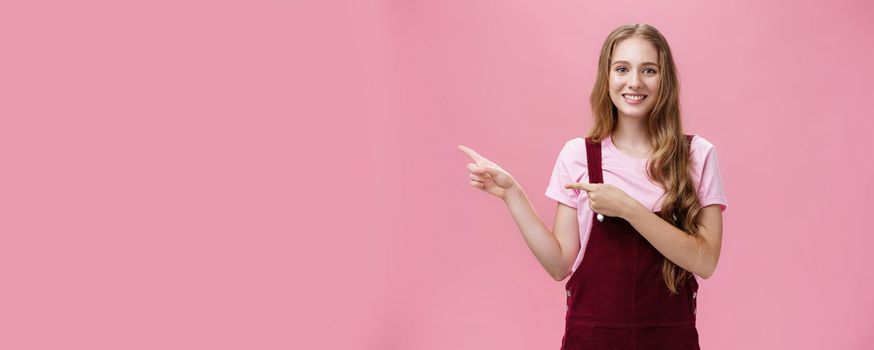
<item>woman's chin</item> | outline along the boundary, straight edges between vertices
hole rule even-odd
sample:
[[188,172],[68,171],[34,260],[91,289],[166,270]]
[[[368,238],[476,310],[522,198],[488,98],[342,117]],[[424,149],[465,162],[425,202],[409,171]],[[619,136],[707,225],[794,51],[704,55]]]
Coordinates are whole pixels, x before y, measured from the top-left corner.
[[637,118],[641,118],[645,117],[649,114],[650,110],[649,108],[643,109],[645,108],[624,108],[619,110],[623,115],[630,117]]

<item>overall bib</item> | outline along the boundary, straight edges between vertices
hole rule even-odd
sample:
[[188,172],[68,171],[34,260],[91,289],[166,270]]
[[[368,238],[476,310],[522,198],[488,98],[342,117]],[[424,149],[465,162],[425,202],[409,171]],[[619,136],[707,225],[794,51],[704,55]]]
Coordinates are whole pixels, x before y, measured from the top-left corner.
[[[662,269],[664,256],[659,252],[627,221],[621,218],[605,216],[603,222],[598,221],[593,213],[591,230],[583,259],[566,284],[567,300],[566,328],[562,341],[562,350],[597,349],[700,349],[696,324],[696,300],[698,285],[696,279],[691,275],[678,289],[679,295],[671,295],[663,280]],[[589,183],[603,183],[601,156],[601,145],[586,138]],[[690,143],[693,135],[686,135],[686,140]]]

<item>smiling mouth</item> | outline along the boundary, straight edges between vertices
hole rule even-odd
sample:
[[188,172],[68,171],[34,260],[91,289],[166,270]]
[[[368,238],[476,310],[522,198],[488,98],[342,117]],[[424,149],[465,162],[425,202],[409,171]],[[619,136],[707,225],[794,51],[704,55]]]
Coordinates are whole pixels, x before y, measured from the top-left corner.
[[647,95],[638,95],[626,94],[622,94],[621,96],[628,101],[635,102],[641,101],[648,97]]

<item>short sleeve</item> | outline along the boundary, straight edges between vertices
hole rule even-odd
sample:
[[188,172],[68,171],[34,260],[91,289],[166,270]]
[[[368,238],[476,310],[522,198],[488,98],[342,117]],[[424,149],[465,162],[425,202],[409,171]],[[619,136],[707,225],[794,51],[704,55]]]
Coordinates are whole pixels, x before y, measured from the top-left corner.
[[[572,189],[566,189],[564,186],[569,183],[573,183],[575,178],[579,178],[578,171],[579,173],[579,161],[576,159],[580,157],[579,152],[572,139],[566,143],[560,153],[555,163],[545,194],[548,197],[576,209],[580,191]],[[583,152],[582,157],[586,157]]]
[[702,208],[714,204],[719,204],[722,210],[725,211],[727,207],[727,198],[724,189],[716,148],[708,142],[707,145],[710,147],[703,147],[702,151],[706,154],[703,158],[703,163],[701,167],[699,188],[698,193]]

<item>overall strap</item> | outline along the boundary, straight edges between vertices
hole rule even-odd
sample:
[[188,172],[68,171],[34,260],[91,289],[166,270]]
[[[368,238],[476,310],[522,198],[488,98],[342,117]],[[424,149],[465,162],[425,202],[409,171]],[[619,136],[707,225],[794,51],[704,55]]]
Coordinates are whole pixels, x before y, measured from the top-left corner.
[[601,143],[596,143],[592,141],[590,137],[586,137],[586,148],[589,183],[603,183],[602,162]]

